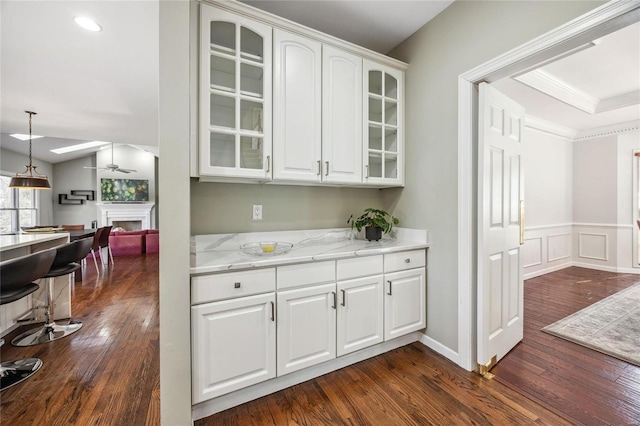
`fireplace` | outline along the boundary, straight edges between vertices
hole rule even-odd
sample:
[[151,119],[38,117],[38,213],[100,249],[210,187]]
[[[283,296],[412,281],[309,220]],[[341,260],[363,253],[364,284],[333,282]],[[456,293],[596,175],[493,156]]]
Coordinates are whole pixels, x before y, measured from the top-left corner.
[[141,203],[113,204],[101,203],[97,205],[100,211],[99,226],[107,226],[122,227],[128,230],[151,229],[151,212],[155,203]]

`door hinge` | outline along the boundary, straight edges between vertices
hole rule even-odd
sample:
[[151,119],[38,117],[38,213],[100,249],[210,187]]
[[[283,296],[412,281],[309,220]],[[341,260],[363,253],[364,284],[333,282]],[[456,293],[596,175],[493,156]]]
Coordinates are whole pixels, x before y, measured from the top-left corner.
[[479,364],[478,365],[478,373],[487,379],[492,379],[495,375],[490,372],[490,371],[497,363],[497,357],[498,356],[494,355],[489,362],[483,365]]

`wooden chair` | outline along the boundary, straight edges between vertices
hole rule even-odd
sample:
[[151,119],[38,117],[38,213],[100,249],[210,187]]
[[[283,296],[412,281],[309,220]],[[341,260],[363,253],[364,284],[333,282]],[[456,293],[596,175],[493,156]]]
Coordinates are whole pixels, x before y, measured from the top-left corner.
[[84,225],[62,225],[63,230],[67,230],[65,231],[72,230],[82,230],[84,229]]

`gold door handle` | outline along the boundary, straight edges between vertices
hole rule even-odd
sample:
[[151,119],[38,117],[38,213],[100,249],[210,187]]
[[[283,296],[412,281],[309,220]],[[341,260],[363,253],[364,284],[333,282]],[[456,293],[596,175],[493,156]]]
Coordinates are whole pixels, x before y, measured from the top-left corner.
[[519,230],[520,238],[519,236],[520,242],[519,240],[520,245],[524,245],[525,241],[524,236],[525,231],[524,224],[524,200],[521,200],[519,205],[520,209],[520,217],[519,226],[520,226]]

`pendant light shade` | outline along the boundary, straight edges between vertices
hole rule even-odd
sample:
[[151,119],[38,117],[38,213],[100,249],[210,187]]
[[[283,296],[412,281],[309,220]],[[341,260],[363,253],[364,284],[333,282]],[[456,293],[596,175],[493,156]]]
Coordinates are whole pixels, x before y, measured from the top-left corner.
[[51,189],[50,185],[46,175],[42,175],[36,172],[36,167],[32,163],[32,116],[37,114],[35,112],[29,111],[25,111],[29,116],[29,165],[26,165],[26,170],[22,173],[18,173],[12,177],[9,187],[14,188],[41,189]]

